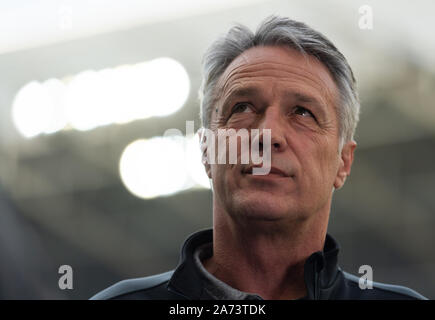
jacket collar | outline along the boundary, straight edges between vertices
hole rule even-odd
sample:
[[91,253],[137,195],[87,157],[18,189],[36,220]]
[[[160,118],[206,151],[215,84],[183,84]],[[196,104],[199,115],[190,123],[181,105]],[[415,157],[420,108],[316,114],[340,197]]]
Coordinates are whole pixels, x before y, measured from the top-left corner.
[[[207,299],[214,299],[204,288],[204,280],[194,260],[194,253],[197,248],[202,245],[213,241],[213,229],[206,229],[194,233],[187,238],[182,247],[180,261],[171,278],[168,284],[168,290],[172,291],[188,299],[194,300]],[[323,251],[314,252],[306,261],[304,267],[304,278],[307,289],[307,294],[306,299],[327,299],[332,297],[338,286],[341,273],[337,263],[337,258],[339,250],[339,246],[333,237],[327,234]]]

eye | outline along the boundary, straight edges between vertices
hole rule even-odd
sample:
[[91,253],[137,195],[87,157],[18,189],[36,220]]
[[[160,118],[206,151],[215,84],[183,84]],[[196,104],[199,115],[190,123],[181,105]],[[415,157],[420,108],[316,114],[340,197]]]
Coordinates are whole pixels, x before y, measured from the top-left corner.
[[316,119],[314,115],[313,115],[311,111],[301,106],[296,106],[294,111],[295,113],[304,117],[313,117],[311,118]]
[[231,113],[243,113],[252,111],[250,107],[250,104],[243,102],[241,103],[237,103],[233,108]]

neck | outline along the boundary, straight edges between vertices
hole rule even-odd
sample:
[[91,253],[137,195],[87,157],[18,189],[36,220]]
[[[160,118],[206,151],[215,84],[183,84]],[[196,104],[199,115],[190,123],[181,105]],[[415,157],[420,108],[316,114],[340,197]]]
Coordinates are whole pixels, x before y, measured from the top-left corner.
[[307,218],[286,222],[284,225],[282,221],[265,221],[237,222],[230,218],[230,215],[219,207],[214,205],[214,223],[213,255],[210,259],[203,261],[205,268],[216,277],[231,286],[241,291],[258,294],[265,299],[297,299],[306,295],[306,288],[304,278],[304,267],[305,261],[312,253],[323,249],[329,214],[329,204],[319,212],[311,215]]

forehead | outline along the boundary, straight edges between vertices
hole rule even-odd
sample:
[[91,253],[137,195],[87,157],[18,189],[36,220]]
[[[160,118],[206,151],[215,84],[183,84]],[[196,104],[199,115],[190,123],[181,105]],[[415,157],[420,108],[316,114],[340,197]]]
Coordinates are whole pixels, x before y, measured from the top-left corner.
[[335,105],[338,97],[338,89],[329,71],[325,65],[311,55],[303,55],[294,49],[276,46],[266,46],[262,47],[255,47],[248,49],[231,62],[222,75],[219,80],[218,85],[222,96],[236,88],[253,83],[258,85],[265,84],[273,84],[275,79],[281,85],[297,91],[306,91],[301,93],[314,95],[318,96],[328,104]]

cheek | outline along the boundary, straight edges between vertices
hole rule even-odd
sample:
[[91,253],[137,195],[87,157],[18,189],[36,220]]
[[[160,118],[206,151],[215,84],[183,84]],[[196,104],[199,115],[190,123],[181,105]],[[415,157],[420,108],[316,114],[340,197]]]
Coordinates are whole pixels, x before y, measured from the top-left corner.
[[222,192],[225,188],[225,184],[223,172],[220,171],[220,166],[214,164],[212,165],[211,166],[211,171],[212,179],[213,189],[217,191],[216,195],[217,194],[222,194]]
[[338,158],[337,151],[334,146],[321,139],[316,139],[304,145],[301,153],[304,155],[300,159],[303,172],[301,173],[310,179],[310,186],[317,188],[317,187],[322,188],[331,185],[331,188],[337,172],[338,164]]
[[319,172],[319,176],[322,177],[322,182],[328,190],[332,188],[334,182],[337,174],[339,158],[336,150],[331,146],[327,148],[323,148],[323,152],[318,153],[319,161],[319,170],[322,172]]
[[215,164],[211,166],[212,175],[214,187],[224,190],[228,188],[233,184],[232,180],[234,175],[231,172],[230,168],[226,165],[220,164],[222,165]]
[[213,191],[214,196],[217,197],[218,201],[222,203],[226,203],[229,201],[231,202],[235,192],[238,188],[238,182],[236,177],[226,165],[219,165],[215,164],[211,166],[212,175]]

